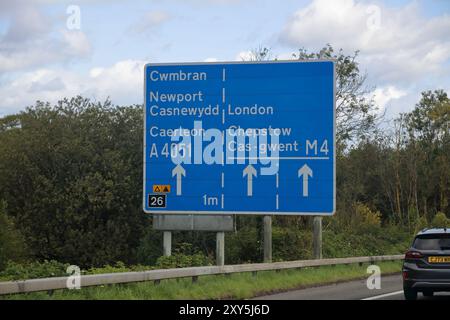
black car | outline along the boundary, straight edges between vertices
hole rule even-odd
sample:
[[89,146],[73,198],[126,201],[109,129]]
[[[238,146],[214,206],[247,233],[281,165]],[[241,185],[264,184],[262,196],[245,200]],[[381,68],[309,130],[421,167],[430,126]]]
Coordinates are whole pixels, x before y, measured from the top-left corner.
[[403,283],[405,300],[416,300],[418,292],[422,292],[425,297],[433,296],[434,292],[443,291],[450,291],[450,230],[446,228],[435,228],[431,229],[425,229],[417,234],[410,249],[406,252],[403,267]]

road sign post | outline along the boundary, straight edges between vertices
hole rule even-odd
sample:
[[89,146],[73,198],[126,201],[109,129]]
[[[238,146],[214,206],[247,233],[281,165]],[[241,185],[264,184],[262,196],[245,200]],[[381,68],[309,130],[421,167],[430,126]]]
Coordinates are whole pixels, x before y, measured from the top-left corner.
[[163,234],[163,255],[167,257],[167,256],[171,256],[172,237],[172,232],[170,231],[164,231]]
[[225,239],[225,233],[223,232],[217,232],[216,235],[216,264],[219,266],[223,266],[225,262],[225,249],[224,245]]
[[207,214],[332,215],[335,211],[335,75],[333,61],[274,61],[268,62],[216,63],[162,64],[149,64],[145,66],[145,110],[143,211],[155,214]]
[[322,217],[316,215],[313,219],[313,249],[314,259],[322,259]]
[[272,262],[272,218],[273,217],[265,215],[263,219],[264,229],[263,233],[264,233],[263,243],[264,249],[264,262],[268,262],[266,263]]

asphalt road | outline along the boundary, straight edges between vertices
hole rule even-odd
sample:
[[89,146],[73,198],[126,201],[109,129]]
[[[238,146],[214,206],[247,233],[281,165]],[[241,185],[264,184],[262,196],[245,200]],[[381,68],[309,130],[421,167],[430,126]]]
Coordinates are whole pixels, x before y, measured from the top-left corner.
[[[404,300],[401,275],[382,276],[381,283],[381,289],[368,290],[366,283],[366,280],[358,280],[323,286],[291,291],[253,298],[256,300]],[[450,293],[436,293],[434,298],[426,298],[421,294],[419,294],[418,300],[442,299],[446,299],[450,300]]]

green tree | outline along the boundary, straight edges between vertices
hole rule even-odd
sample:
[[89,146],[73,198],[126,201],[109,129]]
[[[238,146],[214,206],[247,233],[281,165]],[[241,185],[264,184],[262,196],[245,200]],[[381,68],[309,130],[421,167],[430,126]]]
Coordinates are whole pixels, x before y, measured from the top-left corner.
[[24,240],[20,232],[16,229],[12,219],[8,217],[5,210],[6,206],[4,202],[0,202],[0,270],[2,270],[6,265],[8,261],[22,261],[26,256],[26,248]]
[[433,215],[436,211],[449,212],[450,178],[450,100],[446,92],[442,90],[422,92],[422,98],[411,112],[405,115],[408,135],[409,139],[408,143],[408,147],[406,151],[409,157],[414,156],[415,160],[415,197],[417,207],[421,206],[426,214],[429,216]]
[[432,226],[434,227],[441,228],[445,227],[449,228],[450,226],[450,221],[443,212],[438,212],[434,217],[432,221]]
[[317,52],[310,52],[304,49],[300,49],[293,57],[300,60],[330,59],[334,59],[336,63],[336,120],[337,124],[336,135],[338,151],[344,150],[349,144],[352,145],[356,141],[370,137],[376,127],[377,119],[377,107],[370,95],[372,89],[365,84],[366,74],[362,73],[357,60],[359,52],[357,51],[350,55],[345,54],[341,48],[337,53],[331,45],[327,45]]
[[[336,101],[337,137],[337,182],[338,198],[337,211],[350,219],[348,212],[352,211],[353,202],[370,200],[374,193],[373,189],[377,190],[381,187],[380,174],[381,167],[368,167],[366,163],[374,161],[370,156],[381,157],[377,150],[372,153],[371,149],[377,149],[376,145],[371,146],[371,138],[378,135],[377,125],[379,118],[377,114],[377,107],[370,95],[372,88],[367,87],[365,83],[366,77],[360,70],[357,51],[351,55],[345,54],[342,49],[336,52],[331,45],[327,45],[317,52],[310,52],[301,48],[297,53],[293,54],[293,59],[303,60],[334,59],[336,68]],[[286,227],[293,224],[299,227],[308,225],[308,219],[304,217],[275,217],[274,224]],[[251,51],[250,60],[259,61],[276,59],[269,48],[261,46]],[[259,239],[262,234],[262,223],[258,217],[238,217],[238,224],[254,224],[249,221],[254,219]],[[386,203],[385,195],[377,192],[374,207],[381,203]],[[352,147],[355,148],[361,141],[365,149],[349,157]],[[362,171],[354,172],[354,166],[358,166]],[[263,247],[259,246],[257,251],[261,252]],[[363,153],[367,151],[371,153],[367,156]],[[369,180],[372,184],[366,185]]]
[[101,265],[117,261],[133,262],[146,219],[141,210],[142,192],[142,108],[138,106],[122,107],[113,106],[109,101],[95,103],[82,97],[60,100],[56,105],[40,102],[18,114],[0,119],[0,197],[7,201],[9,214],[13,217],[25,238],[34,256],[39,259],[54,259],[83,266]]

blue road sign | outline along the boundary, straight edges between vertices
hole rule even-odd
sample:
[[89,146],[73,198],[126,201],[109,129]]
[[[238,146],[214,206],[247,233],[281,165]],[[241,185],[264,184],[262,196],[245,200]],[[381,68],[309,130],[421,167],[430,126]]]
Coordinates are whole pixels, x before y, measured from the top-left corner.
[[175,64],[147,64],[145,68],[144,87],[145,100],[143,203],[144,211],[150,213],[261,214],[330,215],[335,213],[335,73],[333,61],[274,61],[268,62],[201,63]]

